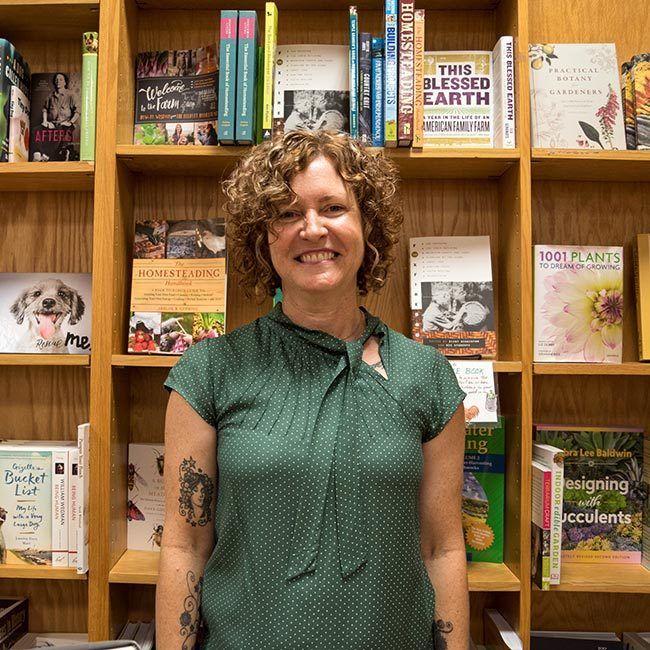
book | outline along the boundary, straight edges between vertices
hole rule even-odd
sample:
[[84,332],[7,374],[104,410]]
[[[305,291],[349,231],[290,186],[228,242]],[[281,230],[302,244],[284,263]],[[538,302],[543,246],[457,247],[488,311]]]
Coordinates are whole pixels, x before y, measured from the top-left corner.
[[209,44],[203,47],[193,49],[140,52],[136,58],[136,76],[134,145],[156,145],[169,144],[179,146],[197,145],[217,145],[217,92],[219,80],[216,44]]
[[385,0],[385,24],[384,41],[385,53],[384,102],[384,147],[397,147],[398,96],[398,0]]
[[499,148],[515,148],[515,126],[514,43],[513,36],[503,36],[497,42],[492,52],[493,86],[494,93],[493,130],[493,146]]
[[75,72],[57,71],[53,73],[35,73],[31,75],[30,161],[46,162],[51,161],[78,161],[80,157],[81,75]]
[[[88,647],[88,635],[84,633],[40,632],[42,633],[27,633],[12,647],[16,650],[27,650],[35,648],[60,647],[83,646]],[[129,647],[125,650],[132,650]]]
[[91,354],[91,276],[87,273],[0,273],[0,352],[9,353],[53,354]]
[[414,89],[413,132],[413,148],[419,149],[423,147],[424,141],[424,134],[423,130],[424,114],[423,96],[424,90],[424,62],[425,40],[425,9],[416,9],[414,16]]
[[410,239],[411,314],[412,336],[416,341],[435,346],[442,354],[450,356],[467,356],[493,358],[497,356],[497,345],[489,236],[460,236],[456,237],[419,237]]
[[599,246],[534,245],[534,362],[589,362],[622,363],[623,316],[623,248],[618,246],[605,247]]
[[359,47],[360,51],[359,64],[359,137],[364,144],[369,145],[372,143],[372,64],[371,44],[372,38],[371,33],[365,32],[361,32],[359,38]]
[[470,424],[466,426],[462,502],[462,515],[467,557],[468,561],[477,561],[503,563],[504,525],[505,447],[505,419],[501,416],[496,424]]
[[9,113],[8,159],[8,162],[25,162],[29,160],[30,116],[30,102],[28,97],[16,84],[10,88]]
[[98,62],[98,32],[84,32],[82,39],[82,67],[81,90],[80,159],[86,161],[93,161],[95,157],[96,113]]
[[349,120],[351,137],[355,138],[359,138],[359,39],[357,6],[349,6],[349,37],[350,41],[349,54],[349,77],[350,107]]
[[533,460],[531,477],[532,497],[531,515],[532,523],[531,529],[532,545],[531,569],[534,583],[544,591],[548,591],[550,587],[550,557],[551,535],[551,505],[552,499],[551,495],[552,475],[551,469],[537,461]]
[[634,104],[635,140],[636,150],[650,149],[650,54],[645,54],[634,57],[630,74],[632,78]]
[[27,632],[29,626],[28,605],[28,599],[19,597],[9,598],[0,598],[0,649],[4,650],[10,648],[18,647],[16,644]]
[[498,399],[493,365],[491,361],[472,361],[449,359],[460,388],[467,394],[463,401],[465,422],[494,423],[498,422]]
[[562,631],[539,631],[531,630],[530,637],[530,646],[531,650],[623,650],[622,642],[616,634],[605,632],[584,632]]
[[127,514],[127,549],[134,550],[159,551],[164,529],[164,444],[144,444],[130,443],[128,453],[128,474],[127,487],[128,491]]
[[650,650],[650,634],[643,634],[627,632],[624,632],[622,639],[625,650]]
[[219,60],[220,70],[218,100],[218,140],[220,144],[235,144],[236,138],[236,92],[237,58],[238,10],[221,10],[220,23]]
[[128,353],[181,354],[191,345],[205,338],[213,338],[225,333],[226,305],[226,252],[225,223],[219,219],[173,221],[157,220],[137,221],[135,230],[128,345]]
[[414,17],[415,3],[411,0],[399,0],[398,30],[398,107],[397,144],[401,147],[410,147],[413,139],[414,86]]
[[[29,145],[25,146],[25,142],[29,143],[29,135],[30,123],[20,116],[20,105],[26,108],[26,112],[29,113],[30,78],[30,70],[27,63],[11,42],[4,38],[0,38],[0,162],[9,162],[9,152],[12,151],[12,162],[15,156],[24,156],[25,148],[29,149]],[[14,118],[14,126],[10,136],[10,129],[12,113]],[[18,134],[22,135],[22,142],[18,139]],[[14,108],[12,109],[12,98]],[[12,144],[10,148],[10,137]]]
[[237,145],[249,145],[255,143],[256,82],[257,75],[258,35],[257,12],[241,10],[239,14],[238,23],[236,116],[235,130]]
[[646,490],[643,480],[643,430],[633,428],[585,427],[550,425],[536,425],[535,440],[564,450],[564,479],[562,545],[562,562],[599,563],[640,563],[642,547],[642,514]]
[[77,568],[78,552],[79,512],[83,506],[82,495],[80,491],[79,472],[79,452],[77,447],[69,449],[68,460],[68,482],[69,504],[68,529],[68,566]]
[[257,75],[255,93],[256,97],[255,120],[255,143],[258,144],[264,141],[263,117],[264,105],[264,59],[265,61],[264,48],[262,45],[258,45],[257,52]]
[[636,150],[636,125],[634,105],[634,83],[631,69],[634,61],[628,61],[621,64],[621,92],[624,118],[624,126],[626,141],[626,146],[628,150]]
[[650,570],[650,438],[644,436],[643,447],[643,478],[646,491],[642,520],[642,553],[641,562],[643,567]]
[[372,68],[371,72],[372,86],[372,145],[376,147],[384,147],[384,38],[372,37],[371,44],[371,64]]
[[539,442],[533,442],[533,459],[551,470],[551,513],[550,536],[550,585],[558,585],[561,581],[561,566],[563,505],[564,466],[564,454],[562,449]]
[[349,132],[350,101],[349,78],[349,46],[333,45],[278,45],[276,49],[276,74],[274,90],[274,131],[281,133],[300,128],[315,130],[319,128]]
[[264,85],[262,130],[263,129],[262,139],[267,140],[271,139],[273,130],[273,97],[278,23],[278,12],[277,7],[274,2],[265,2],[265,31],[264,54]]
[[423,96],[424,114],[424,146],[463,147],[493,147],[493,123],[492,51],[445,51],[443,52],[424,52],[424,92]]
[[485,608],[483,612],[484,633],[485,641],[491,645],[486,647],[492,647],[492,643],[496,648],[505,648],[509,650],[523,650],[523,645],[521,640],[508,621],[502,616],[498,610]]
[[637,234],[634,241],[634,265],[637,321],[639,348],[639,360],[644,361],[650,361],[650,234]]
[[77,554],[77,558],[76,569],[78,574],[83,574],[88,572],[88,546],[89,538],[88,533],[89,509],[89,444],[90,426],[88,422],[78,425],[77,431],[78,471],[78,490],[80,497],[81,503],[78,509]]
[[618,75],[618,67],[615,44],[609,43],[554,44],[529,44],[531,109],[531,138],[533,147],[548,148],[618,149],[625,150],[626,144]]

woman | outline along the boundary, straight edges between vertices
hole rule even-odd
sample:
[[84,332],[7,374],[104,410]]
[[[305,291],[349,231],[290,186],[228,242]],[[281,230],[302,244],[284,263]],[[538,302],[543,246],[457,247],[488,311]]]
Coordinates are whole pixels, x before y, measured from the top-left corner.
[[281,285],[284,301],[265,316],[223,337],[199,343],[186,352],[166,380],[170,395],[166,426],[166,467],[187,467],[214,482],[219,474],[216,508],[210,495],[209,516],[197,525],[183,514],[186,504],[175,471],[165,472],[166,516],[157,595],[157,647],[193,647],[199,630],[198,601],[206,630],[205,647],[229,650],[417,650],[434,647],[465,650],[468,646],[468,593],[460,507],[464,442],[463,395],[447,362],[434,349],[414,343],[359,307],[358,297],[384,284],[401,221],[394,166],[341,133],[296,131],[253,149],[226,183],[230,254],[248,291],[270,295]]

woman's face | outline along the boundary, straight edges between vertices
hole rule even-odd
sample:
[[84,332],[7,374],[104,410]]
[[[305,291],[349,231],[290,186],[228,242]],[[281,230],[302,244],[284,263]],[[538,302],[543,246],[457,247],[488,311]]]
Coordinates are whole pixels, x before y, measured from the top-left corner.
[[275,233],[269,232],[268,237],[272,263],[282,282],[283,293],[298,291],[356,293],[356,277],[363,260],[365,247],[361,215],[355,198],[328,158],[322,156],[313,160],[306,169],[296,175],[290,185],[296,196],[295,202],[281,210],[281,217],[274,227]]
[[177,124],[175,129],[175,133],[178,135],[182,134],[182,126],[179,124]]
[[191,501],[194,508],[196,512],[201,511],[203,507],[205,499],[205,489],[203,483],[199,481],[194,487],[191,494]]

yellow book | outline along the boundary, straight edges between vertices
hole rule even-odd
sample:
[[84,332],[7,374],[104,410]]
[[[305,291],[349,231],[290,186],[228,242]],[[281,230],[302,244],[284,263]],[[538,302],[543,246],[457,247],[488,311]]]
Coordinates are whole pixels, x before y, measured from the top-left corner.
[[266,2],[265,7],[265,33],[264,56],[264,78],[262,132],[264,141],[271,138],[273,126],[273,96],[274,78],[275,52],[277,41],[278,17],[278,11],[274,2]]
[[650,234],[638,234],[635,241],[635,254],[634,258],[637,303],[637,316],[639,340],[639,357],[641,361],[650,361]]

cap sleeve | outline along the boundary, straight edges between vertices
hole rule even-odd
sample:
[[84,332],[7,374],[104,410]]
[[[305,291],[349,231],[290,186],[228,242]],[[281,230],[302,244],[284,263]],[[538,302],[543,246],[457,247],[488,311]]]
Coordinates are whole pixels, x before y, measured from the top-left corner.
[[431,388],[430,425],[420,440],[424,443],[436,437],[445,427],[466,395],[459,385],[452,367],[448,360],[435,349],[432,361],[432,379],[430,384]]
[[164,384],[165,388],[169,391],[175,391],[188,402],[193,409],[211,426],[216,427],[217,417],[215,402],[215,382],[213,357],[216,349],[209,345],[218,339],[207,339],[190,347],[181,357],[177,363],[171,370]]

